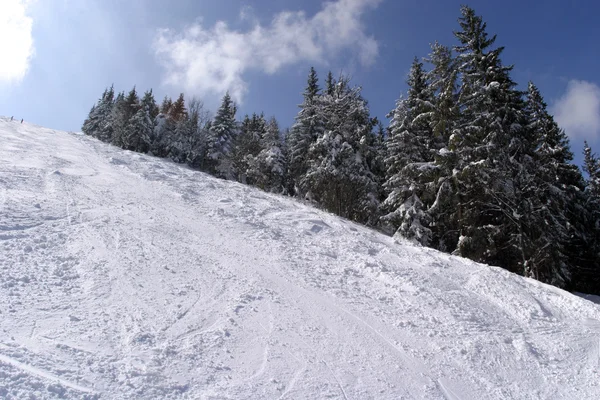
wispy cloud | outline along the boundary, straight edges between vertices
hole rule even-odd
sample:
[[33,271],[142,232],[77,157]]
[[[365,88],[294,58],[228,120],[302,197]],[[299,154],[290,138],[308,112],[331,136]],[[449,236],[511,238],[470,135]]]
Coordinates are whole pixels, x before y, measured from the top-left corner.
[[0,82],[18,82],[22,80],[28,70],[30,61],[34,52],[32,33],[32,20],[27,14],[27,1],[21,0],[0,0],[0,47],[2,54],[0,64]]
[[154,44],[155,55],[166,70],[165,82],[194,92],[222,94],[228,90],[237,101],[241,101],[248,88],[243,74],[249,70],[258,70],[271,75],[286,66],[304,61],[325,64],[344,51],[352,51],[363,65],[371,65],[378,55],[378,43],[373,37],[368,35],[361,20],[366,11],[377,6],[382,0],[339,0],[325,3],[320,11],[310,18],[302,11],[287,11],[276,14],[268,27],[256,23],[251,30],[243,32],[232,30],[224,21],[219,21],[209,30],[200,23],[193,24],[180,32],[164,29],[158,31]]
[[594,83],[585,81],[575,80],[571,80],[568,84],[565,94],[555,102],[551,109],[558,123],[572,139],[585,139],[594,141],[600,139],[600,87]]

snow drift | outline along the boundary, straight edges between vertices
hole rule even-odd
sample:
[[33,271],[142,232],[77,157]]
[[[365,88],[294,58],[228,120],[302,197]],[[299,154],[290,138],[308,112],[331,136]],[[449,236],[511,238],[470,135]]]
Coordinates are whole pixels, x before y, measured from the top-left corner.
[[0,398],[107,398],[293,399],[310,398],[371,399],[600,399],[600,306],[556,288],[494,268],[426,249],[395,243],[392,238],[286,198],[211,177],[167,161],[120,150],[79,134],[51,130],[0,118]]

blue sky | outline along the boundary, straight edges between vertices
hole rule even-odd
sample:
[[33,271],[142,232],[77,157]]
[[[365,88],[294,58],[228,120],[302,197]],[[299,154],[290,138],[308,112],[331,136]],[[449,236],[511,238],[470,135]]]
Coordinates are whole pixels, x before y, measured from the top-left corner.
[[[336,0],[328,3],[320,1],[264,0],[252,2],[235,0],[126,1],[112,0],[2,0],[0,7],[0,113],[56,129],[79,130],[83,120],[105,87],[113,82],[117,90],[129,90],[134,84],[141,91],[152,87],[159,101],[166,94],[175,97],[181,92],[202,99],[208,109],[215,110],[225,90],[230,90],[239,103],[241,113],[262,112],[276,116],[284,127],[293,122],[309,68],[313,64],[323,79],[329,69],[336,74],[342,71],[351,75],[354,83],[362,86],[373,114],[383,118],[406,87],[406,74],[413,58],[426,56],[431,42],[453,45],[461,1],[436,0]],[[600,54],[598,50],[600,3],[594,0],[567,1],[549,0],[542,2],[508,0],[497,2],[479,1],[468,2],[488,24],[488,32],[498,34],[497,44],[506,47],[503,58],[504,64],[515,64],[513,78],[524,88],[529,79],[535,82],[558,119],[569,135],[578,161],[584,137],[600,152]]]

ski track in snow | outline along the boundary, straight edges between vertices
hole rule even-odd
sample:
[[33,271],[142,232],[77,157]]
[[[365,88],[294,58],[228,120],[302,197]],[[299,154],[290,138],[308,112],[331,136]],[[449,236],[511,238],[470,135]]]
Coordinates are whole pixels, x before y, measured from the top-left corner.
[[0,391],[0,398],[171,399],[292,399],[315,398],[348,399],[600,399],[600,304],[504,271],[426,249],[400,244],[377,232],[281,196],[273,195],[236,183],[222,181],[165,160],[117,149],[80,134],[56,131],[0,118]]

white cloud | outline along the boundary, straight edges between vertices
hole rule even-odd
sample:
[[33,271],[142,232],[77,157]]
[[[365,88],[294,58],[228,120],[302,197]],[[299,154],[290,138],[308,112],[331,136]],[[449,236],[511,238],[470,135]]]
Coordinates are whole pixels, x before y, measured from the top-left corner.
[[23,79],[29,67],[29,64],[34,52],[32,33],[32,20],[27,14],[27,2],[23,0],[0,0],[0,48],[2,52],[0,63],[0,82],[18,82]]
[[321,10],[309,19],[303,11],[292,12],[288,11],[278,13],[267,27],[255,22],[253,28],[245,32],[231,30],[225,22],[218,21],[211,30],[197,22],[180,32],[164,29],[158,31],[154,44],[155,54],[166,70],[165,82],[194,92],[223,94],[227,89],[237,101],[241,101],[248,88],[243,74],[249,70],[257,70],[272,74],[286,66],[305,61],[325,64],[344,51],[352,51],[364,66],[371,64],[378,55],[378,43],[373,37],[366,34],[361,18],[367,9],[376,7],[382,0],[339,0],[325,3]]
[[600,138],[600,87],[594,83],[590,82],[575,80],[571,80],[568,84],[566,92],[551,108],[557,122],[572,139],[584,139],[591,140]]

